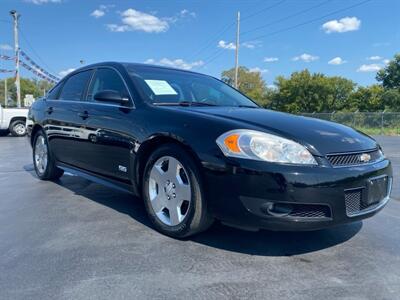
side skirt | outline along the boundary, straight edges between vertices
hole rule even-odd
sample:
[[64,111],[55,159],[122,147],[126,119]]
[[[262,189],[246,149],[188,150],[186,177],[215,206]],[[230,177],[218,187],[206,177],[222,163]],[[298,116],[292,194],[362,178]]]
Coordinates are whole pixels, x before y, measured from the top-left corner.
[[88,180],[117,190],[137,196],[137,195],[134,191],[132,186],[128,184],[96,174],[92,173],[88,171],[79,169],[75,167],[65,164],[66,163],[57,162],[56,165],[58,167],[66,172],[70,173],[77,176],[84,178]]

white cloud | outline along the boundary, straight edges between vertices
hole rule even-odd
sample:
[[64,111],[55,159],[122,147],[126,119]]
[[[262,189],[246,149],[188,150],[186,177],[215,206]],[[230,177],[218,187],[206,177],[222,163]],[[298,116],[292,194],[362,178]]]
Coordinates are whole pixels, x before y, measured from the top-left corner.
[[346,17],[339,20],[332,20],[325,23],[322,26],[326,33],[330,33],[335,32],[341,33],[351,31],[355,31],[359,29],[361,25],[361,20],[360,20],[356,17]]
[[149,33],[158,33],[167,31],[169,29],[170,25],[175,23],[182,19],[187,18],[195,18],[196,14],[186,9],[181,10],[180,12],[171,17],[160,18],[156,16],[156,12],[148,13],[143,12],[130,8],[121,13],[121,24],[108,24],[107,27],[110,31],[115,32],[138,31],[143,31]]
[[36,5],[40,5],[50,3],[59,3],[63,2],[60,0],[25,0],[25,2],[27,2],[32,3]]
[[0,44],[0,50],[8,51],[12,51],[13,49],[10,45],[6,44]]
[[389,42],[376,42],[378,43],[373,43],[372,47],[373,46],[374,47],[386,47],[391,45],[391,43]]
[[177,59],[173,60],[166,58],[162,58],[162,59],[158,61],[154,59],[148,59],[143,63],[150,64],[154,64],[164,66],[187,70],[191,70],[192,68],[199,67],[205,64],[202,60],[191,62],[187,62],[182,59]]
[[384,59],[383,62],[385,65],[389,64],[390,62],[390,60],[388,59]]
[[263,61],[268,63],[275,62],[279,60],[277,57],[265,57]]
[[[236,48],[236,47],[235,43],[231,42],[229,42],[229,43],[223,40],[220,40],[218,43],[217,47],[224,49],[231,50],[235,50]],[[253,41],[255,42],[245,42],[241,44],[241,47],[249,49],[254,49],[261,46],[261,42],[257,41]]]
[[194,18],[196,17],[196,13],[190,11],[186,9],[183,9],[178,13],[171,17],[164,18],[164,20],[170,23],[175,23],[182,19],[189,18]]
[[95,9],[90,15],[94,17],[95,18],[99,18],[104,16],[105,15],[105,11],[104,11],[100,9]]
[[218,43],[218,47],[221,48],[230,50],[234,50],[236,49],[236,45],[233,43],[232,42],[228,43],[226,41],[222,40],[221,39]]
[[253,67],[255,68],[251,68],[250,67],[249,72],[258,73],[256,72],[263,74],[268,72],[268,70],[266,69],[262,69],[258,67]]
[[244,48],[253,49],[257,46],[256,45],[252,43],[243,43],[242,45]]
[[382,65],[378,64],[363,64],[358,68],[357,72],[376,72],[382,69],[383,67]]
[[63,77],[72,72],[75,71],[75,68],[68,68],[70,69],[63,70],[59,72],[59,76],[62,77]]
[[371,56],[366,59],[368,60],[374,60],[374,61],[378,60],[382,60],[384,58],[380,56]]
[[299,61],[308,62],[306,63],[318,60],[320,58],[317,56],[312,55],[305,53],[295,57],[291,60],[295,61]]
[[95,18],[100,18],[104,16],[111,8],[115,7],[115,5],[100,5],[99,8],[94,10],[90,15],[91,16]]
[[254,49],[261,46],[263,44],[259,41],[254,41],[252,42],[245,42],[241,44],[242,47],[250,49]]
[[332,59],[328,62],[328,64],[335,65],[340,65],[345,63],[348,62],[344,60],[340,57],[336,57]]
[[194,12],[192,12],[186,9],[182,9],[184,10],[181,10],[179,14],[181,17],[185,17],[189,16],[194,18],[196,17],[196,13]]
[[113,24],[108,24],[107,26],[110,31],[115,32],[138,31],[143,31],[149,33],[154,33],[164,32],[168,30],[169,26],[168,22],[157,17],[153,15],[138,11],[131,8],[126,10],[121,13],[121,25]]

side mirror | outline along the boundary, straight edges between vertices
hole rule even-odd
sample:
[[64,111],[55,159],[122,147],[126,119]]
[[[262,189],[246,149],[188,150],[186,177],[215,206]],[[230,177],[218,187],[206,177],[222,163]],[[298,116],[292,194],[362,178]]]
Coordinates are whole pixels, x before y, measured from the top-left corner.
[[104,90],[99,92],[94,95],[94,100],[98,101],[109,102],[123,103],[127,103],[129,102],[129,98],[125,97],[122,97],[120,93],[116,91],[112,90]]

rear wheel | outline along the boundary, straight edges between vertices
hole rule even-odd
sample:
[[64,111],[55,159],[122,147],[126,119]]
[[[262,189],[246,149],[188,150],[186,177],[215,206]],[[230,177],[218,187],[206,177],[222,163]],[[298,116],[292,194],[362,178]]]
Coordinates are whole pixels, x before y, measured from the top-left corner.
[[180,147],[174,144],[168,144],[161,147],[151,154],[145,167],[143,185],[143,195],[146,209],[151,221],[157,230],[167,235],[178,238],[183,238],[200,232],[207,229],[212,223],[212,219],[207,210],[206,204],[202,187],[200,174],[196,165],[191,157]]
[[12,135],[16,137],[20,137],[25,136],[27,132],[26,127],[26,122],[21,120],[15,120],[17,121],[13,121],[10,126],[10,131]]
[[43,131],[39,131],[35,136],[33,146],[33,160],[35,171],[38,177],[42,180],[54,180],[59,178],[63,175],[64,171],[60,168],[56,167],[55,162],[49,150],[47,139]]

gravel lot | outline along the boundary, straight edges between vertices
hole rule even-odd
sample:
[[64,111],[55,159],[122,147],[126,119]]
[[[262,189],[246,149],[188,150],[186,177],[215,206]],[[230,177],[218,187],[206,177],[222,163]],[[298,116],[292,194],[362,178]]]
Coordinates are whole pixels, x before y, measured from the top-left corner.
[[[398,299],[400,292],[400,201],[394,200],[377,216],[365,221],[332,229],[305,233],[246,232],[219,225],[214,226],[207,232],[186,241],[179,241],[163,236],[150,228],[140,200],[127,195],[73,176],[65,176],[57,183],[39,181],[34,175],[31,159],[31,150],[25,138],[1,137],[0,142],[0,299],[128,299],[159,298],[222,299],[251,298],[330,299],[334,298],[357,299]],[[394,198],[400,199],[400,137],[377,137],[387,154],[392,160],[395,171]]]

